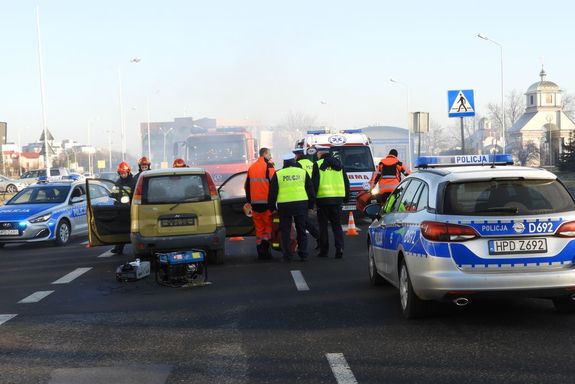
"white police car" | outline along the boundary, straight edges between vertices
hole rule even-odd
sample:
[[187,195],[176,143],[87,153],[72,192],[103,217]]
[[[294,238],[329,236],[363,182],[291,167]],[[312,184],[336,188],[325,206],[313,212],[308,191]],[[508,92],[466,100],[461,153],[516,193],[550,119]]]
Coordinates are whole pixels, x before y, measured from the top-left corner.
[[510,155],[479,156],[419,157],[416,167],[420,169],[400,183],[382,208],[375,204],[366,207],[366,214],[375,219],[369,228],[368,247],[370,280],[376,286],[386,281],[399,288],[401,306],[404,316],[410,318],[425,315],[431,301],[452,301],[460,307],[479,297],[511,295],[552,299],[558,312],[575,312],[575,200],[555,175],[546,170],[506,165],[513,163]]
[[[0,206],[0,246],[10,243],[53,241],[58,245],[66,245],[72,236],[87,233],[86,204],[86,187],[84,181],[68,180],[53,182],[41,182],[31,185],[24,189]],[[94,198],[99,196],[104,199],[108,199],[109,191],[104,185],[90,184],[90,195]]]

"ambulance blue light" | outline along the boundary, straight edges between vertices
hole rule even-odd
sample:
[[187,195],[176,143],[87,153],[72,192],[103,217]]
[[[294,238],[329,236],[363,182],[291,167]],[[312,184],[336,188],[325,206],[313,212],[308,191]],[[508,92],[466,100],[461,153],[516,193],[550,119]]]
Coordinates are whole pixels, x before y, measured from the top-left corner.
[[340,131],[341,133],[345,133],[349,134],[354,133],[362,133],[362,129],[360,128],[356,128],[358,129],[348,129]]
[[415,168],[437,167],[446,166],[462,166],[485,165],[513,165],[512,155],[508,154],[497,154],[495,155],[466,155],[444,156],[423,156],[416,159]]
[[325,134],[327,133],[325,129],[321,129],[317,130],[308,130],[307,133],[308,134],[312,135]]

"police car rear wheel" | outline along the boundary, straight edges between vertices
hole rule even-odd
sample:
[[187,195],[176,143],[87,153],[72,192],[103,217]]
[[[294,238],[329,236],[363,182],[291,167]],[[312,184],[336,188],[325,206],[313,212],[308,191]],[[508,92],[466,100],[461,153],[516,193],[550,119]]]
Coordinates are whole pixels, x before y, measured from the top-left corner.
[[410,319],[424,316],[428,311],[429,302],[419,299],[413,290],[405,261],[402,258],[400,266],[399,285],[401,309],[404,316],[408,319]]
[[368,247],[368,260],[369,276],[371,284],[375,286],[379,286],[384,284],[385,280],[377,271],[374,258],[374,253],[373,248],[371,244],[369,244]]
[[575,301],[572,300],[571,297],[561,297],[557,298],[553,298],[552,300],[555,308],[557,312],[566,314],[575,313]]
[[56,244],[59,246],[63,246],[67,244],[69,242],[70,238],[70,225],[67,221],[63,220],[58,224],[58,226],[56,232]]

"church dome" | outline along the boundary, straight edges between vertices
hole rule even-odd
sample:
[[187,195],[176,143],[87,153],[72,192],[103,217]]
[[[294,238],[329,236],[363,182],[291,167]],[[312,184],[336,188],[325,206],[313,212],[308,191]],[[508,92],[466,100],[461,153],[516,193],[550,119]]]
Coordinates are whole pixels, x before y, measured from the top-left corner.
[[546,72],[542,69],[540,73],[541,80],[533,84],[528,88],[527,93],[548,92],[559,92],[560,88],[557,84],[551,81],[546,81]]

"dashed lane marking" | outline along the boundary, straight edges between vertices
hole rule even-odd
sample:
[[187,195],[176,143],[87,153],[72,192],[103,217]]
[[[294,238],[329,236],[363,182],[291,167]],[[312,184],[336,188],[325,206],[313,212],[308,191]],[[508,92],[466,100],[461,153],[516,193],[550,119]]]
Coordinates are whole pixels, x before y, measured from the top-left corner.
[[54,284],[65,284],[69,283],[78,277],[92,269],[92,267],[88,267],[84,268],[78,268],[59,279],[51,283]]
[[345,358],[342,353],[327,353],[326,357],[338,384],[356,384],[358,383]]
[[99,255],[98,258],[107,258],[112,256],[115,255],[115,254],[110,251],[112,250],[109,250]]
[[35,303],[40,301],[55,291],[53,290],[49,291],[38,291],[19,301],[18,303]]
[[0,325],[2,325],[4,323],[17,316],[17,314],[0,314]]
[[292,270],[291,273],[298,291],[308,291],[309,287],[304,278],[300,270]]
[[89,244],[89,241],[85,241],[81,243],[81,245],[85,245]]

